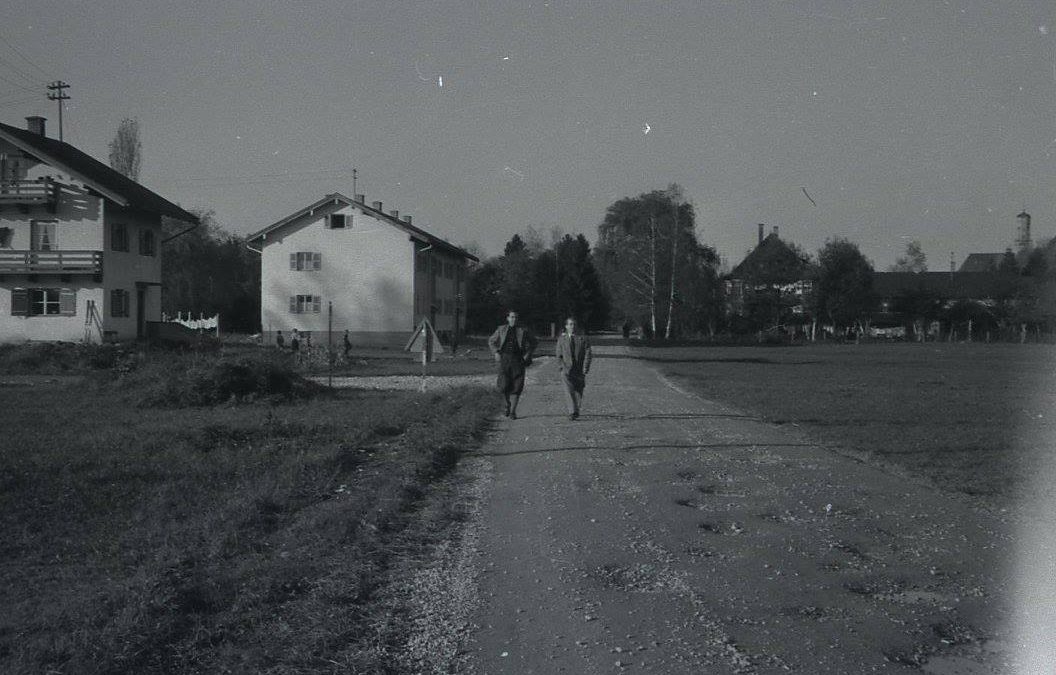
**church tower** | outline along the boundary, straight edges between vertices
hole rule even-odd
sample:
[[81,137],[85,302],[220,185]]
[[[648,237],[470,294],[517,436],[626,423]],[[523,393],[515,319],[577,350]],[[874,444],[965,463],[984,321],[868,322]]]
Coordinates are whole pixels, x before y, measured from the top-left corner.
[[1017,233],[1015,243],[1017,252],[1021,255],[1028,255],[1032,247],[1032,243],[1030,227],[1031,223],[1031,216],[1024,210],[1016,216],[1017,222]]

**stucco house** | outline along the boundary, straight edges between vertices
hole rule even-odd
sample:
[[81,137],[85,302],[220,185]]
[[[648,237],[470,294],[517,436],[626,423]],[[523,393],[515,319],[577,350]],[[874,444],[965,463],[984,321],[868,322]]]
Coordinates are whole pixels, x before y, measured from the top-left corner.
[[355,344],[402,345],[421,320],[427,317],[443,339],[464,331],[467,266],[479,260],[468,252],[413,225],[411,216],[400,217],[399,211],[384,212],[380,201],[367,205],[363,194],[352,199],[334,192],[249,236],[246,244],[261,255],[261,326],[267,342],[273,344],[277,330],[287,335],[294,329],[311,334],[316,345],[326,340],[330,319],[328,309],[332,305],[332,325],[336,344],[347,329]]
[[161,222],[163,216],[195,224],[198,218],[65,142],[46,137],[46,119],[28,116],[26,130],[0,123],[0,342],[35,340],[89,341],[123,340],[146,336],[148,322],[161,320]]

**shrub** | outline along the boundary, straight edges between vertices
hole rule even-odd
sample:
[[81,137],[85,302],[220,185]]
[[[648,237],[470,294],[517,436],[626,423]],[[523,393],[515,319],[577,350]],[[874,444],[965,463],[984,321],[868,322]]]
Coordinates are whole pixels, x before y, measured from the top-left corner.
[[111,378],[110,382],[136,398],[138,405],[145,407],[173,407],[206,406],[229,402],[251,401],[260,399],[285,400],[311,397],[320,393],[325,389],[295,373],[289,358],[267,352],[258,354],[246,354],[234,357],[190,355],[155,355],[150,361],[130,372]]

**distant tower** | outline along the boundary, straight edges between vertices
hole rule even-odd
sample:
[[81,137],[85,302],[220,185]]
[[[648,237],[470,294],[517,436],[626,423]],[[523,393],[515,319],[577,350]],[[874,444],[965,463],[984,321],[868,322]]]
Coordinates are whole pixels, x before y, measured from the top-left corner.
[[1031,221],[1031,216],[1024,210],[1016,216],[1017,222],[1017,234],[1015,242],[1017,251],[1021,254],[1025,254],[1029,252],[1032,247],[1032,243],[1030,227]]

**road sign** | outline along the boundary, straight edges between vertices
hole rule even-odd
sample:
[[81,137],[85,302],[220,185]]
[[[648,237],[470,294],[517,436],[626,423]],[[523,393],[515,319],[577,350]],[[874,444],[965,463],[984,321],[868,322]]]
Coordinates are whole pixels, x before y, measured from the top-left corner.
[[435,331],[427,319],[423,320],[405,347],[404,351],[421,353],[423,362],[424,363],[436,360],[436,356],[444,352],[442,345]]

